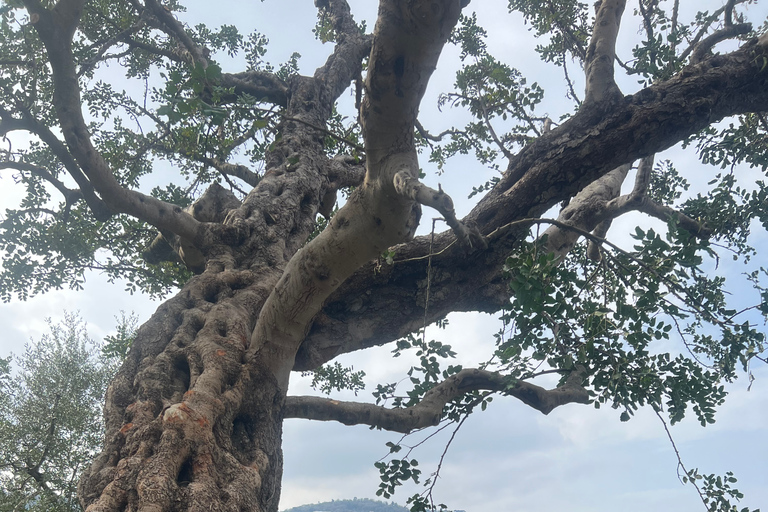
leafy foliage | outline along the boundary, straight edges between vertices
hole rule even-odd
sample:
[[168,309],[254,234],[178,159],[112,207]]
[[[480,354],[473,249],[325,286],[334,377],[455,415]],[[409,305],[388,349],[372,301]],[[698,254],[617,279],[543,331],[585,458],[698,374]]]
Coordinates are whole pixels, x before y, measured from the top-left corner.
[[[76,494],[76,487],[80,473],[93,456],[103,437],[101,405],[108,382],[112,378],[122,351],[109,348],[103,354],[94,342],[88,338],[83,322],[75,314],[67,314],[60,325],[49,323],[50,333],[43,336],[38,342],[28,344],[22,356],[0,359],[0,503],[1,511],[21,510],[53,512],[81,510]],[[130,338],[130,322],[118,328],[118,334],[108,347],[126,346],[127,340],[116,340],[124,335]]]
[[317,389],[326,394],[330,394],[334,391],[350,390],[356,394],[366,387],[363,380],[365,376],[365,371],[354,371],[354,367],[344,367],[338,362],[334,362],[333,364],[325,365],[311,372],[303,372],[302,375],[312,375],[311,388]]

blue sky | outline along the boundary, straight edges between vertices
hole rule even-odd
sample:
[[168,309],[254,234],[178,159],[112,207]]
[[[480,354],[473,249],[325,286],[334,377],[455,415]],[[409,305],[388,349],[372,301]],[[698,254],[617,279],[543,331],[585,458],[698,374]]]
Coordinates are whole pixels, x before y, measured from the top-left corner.
[[[557,409],[546,417],[515,400],[497,398],[488,410],[470,418],[459,433],[445,461],[436,492],[437,499],[466,512],[519,511],[642,511],[655,510],[696,511],[704,508],[692,487],[681,485],[676,476],[677,460],[661,423],[650,410],[641,412],[628,423],[620,423],[618,411],[573,405]],[[285,475],[281,508],[331,499],[373,497],[379,478],[373,463],[387,453],[384,443],[399,439],[398,435],[329,423],[288,420],[285,426]],[[764,366],[755,370],[756,381],[749,392],[745,378],[728,387],[730,395],[713,425],[703,429],[693,418],[671,429],[687,467],[699,467],[704,473],[734,471],[746,496],[743,506],[768,508],[768,369]],[[84,292],[56,291],[27,301],[0,305],[0,324],[5,326],[0,347],[0,356],[21,351],[24,343],[46,332],[45,318],[62,319],[64,311],[80,311],[93,338],[99,339],[113,330],[119,310],[134,311],[145,321],[159,304],[124,292],[120,285],[109,285],[102,276],[89,273]],[[238,24],[243,32],[255,26],[272,40],[267,59],[274,63],[284,62],[293,51],[302,52],[302,72],[311,73],[330,49],[315,43],[310,32],[316,18],[310,1],[288,0],[244,3],[227,0],[214,3],[199,1],[186,3],[190,12],[182,18],[191,23],[205,21],[211,28],[223,23]],[[474,1],[468,8],[478,10],[480,22],[489,30],[489,48],[549,91],[541,110],[554,118],[569,108],[561,93],[564,83],[557,69],[542,67],[532,49],[532,39],[520,19],[506,16],[506,1]],[[448,331],[430,330],[429,335],[452,345],[459,353],[460,362],[468,366],[486,358],[499,324],[494,317],[476,314],[453,315]],[[449,162],[447,172],[439,177],[427,167],[429,184],[440,183],[456,200],[459,214],[467,213],[472,203],[465,199],[472,186],[483,182],[493,174],[468,157]],[[449,46],[437,70],[421,110],[423,123],[432,131],[440,131],[465,119],[459,110],[437,111],[435,95],[452,83],[457,51]],[[341,362],[366,371],[368,388],[356,398],[369,401],[374,383],[401,379],[409,363],[404,357],[390,362],[390,348],[345,356]],[[425,476],[434,469],[447,437],[441,434],[414,453]],[[360,0],[350,2],[358,19],[366,19],[372,28],[376,3]],[[621,41],[624,49],[639,32],[636,21],[625,17]],[[638,219],[617,221],[611,234],[630,230]],[[309,393],[306,379],[297,378],[292,381],[292,393]],[[766,19],[768,8],[764,5],[749,7],[758,19]],[[420,488],[404,488],[394,498],[401,503]],[[626,94],[638,86],[632,79],[620,82]],[[426,212],[422,231],[427,230],[432,213]],[[684,156],[685,167],[697,165],[693,158]],[[8,190],[2,190],[2,202],[11,201]],[[1,190],[10,182],[3,176]],[[715,172],[701,170],[705,178]]]

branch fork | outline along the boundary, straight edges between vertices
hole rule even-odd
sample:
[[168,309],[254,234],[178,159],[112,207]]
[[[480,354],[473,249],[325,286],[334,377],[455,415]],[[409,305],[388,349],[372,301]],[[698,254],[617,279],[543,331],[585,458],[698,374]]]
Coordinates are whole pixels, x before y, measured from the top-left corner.
[[453,201],[439,184],[437,190],[425,185],[415,178],[409,170],[401,170],[395,174],[393,181],[394,187],[400,196],[413,200],[422,205],[430,207],[436,210],[442,215],[446,222],[454,232],[462,245],[468,250],[483,249],[487,248],[487,242],[475,226],[463,223],[456,216]]

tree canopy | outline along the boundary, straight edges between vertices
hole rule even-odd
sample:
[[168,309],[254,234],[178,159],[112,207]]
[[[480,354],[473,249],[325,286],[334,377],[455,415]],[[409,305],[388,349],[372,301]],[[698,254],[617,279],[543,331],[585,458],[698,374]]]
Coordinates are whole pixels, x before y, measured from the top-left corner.
[[[95,270],[128,283],[128,291],[170,297],[142,327],[106,395],[104,447],[80,479],[79,500],[88,511],[277,510],[280,494],[282,421],[298,418],[364,425],[405,434],[439,425],[460,427],[472,411],[485,409],[495,396],[509,396],[545,414],[567,403],[614,407],[625,422],[641,407],[650,407],[667,426],[690,414],[706,426],[725,399],[724,384],[766,362],[764,324],[768,311],[767,271],[759,255],[768,227],[768,40],[765,8],[753,0],[704,1],[694,9],[676,0],[600,0],[594,6],[572,0],[508,0],[509,27],[522,20],[540,42],[528,51],[562,79],[534,83],[522,70],[523,55],[497,54],[490,28],[481,26],[469,0],[380,0],[374,24],[356,21],[350,2],[316,0],[314,35],[326,53],[315,69],[303,69],[298,52],[279,65],[269,63],[267,38],[260,33],[188,23],[183,3],[157,0],[8,0],[0,8],[0,170],[13,179],[15,203],[0,220],[0,296],[8,302],[63,287],[82,288],[86,272]],[[502,318],[494,349],[470,369],[454,363],[452,347],[426,337],[426,328],[456,311],[486,311]],[[384,345],[415,359],[405,381],[378,384],[369,403],[321,397],[343,389],[361,390],[364,374],[333,360],[342,355]],[[413,511],[439,506],[432,492],[438,474],[425,475],[403,443],[392,442],[390,459],[379,461],[379,495],[388,498],[406,481],[425,481],[425,491],[408,498]],[[702,475],[679,459],[681,479],[694,485],[708,510],[732,510],[734,476]],[[458,54],[454,83],[430,83],[447,44]],[[317,396],[288,395],[291,373],[310,371]],[[446,112],[464,112],[455,126],[418,113],[430,102]],[[470,212],[459,218],[450,194],[474,199]],[[416,237],[422,214],[441,216],[449,230],[432,223]]]
[[47,512],[66,512],[80,509],[76,494],[77,480],[101,443],[103,436],[102,403],[108,382],[113,377],[120,359],[121,348],[129,344],[133,326],[129,317],[120,323],[117,336],[112,337],[104,347],[100,347],[89,338],[82,322],[76,315],[70,314],[58,325],[48,322],[50,332],[38,341],[27,345],[20,356],[0,359],[0,479],[0,508],[3,512],[21,510]]

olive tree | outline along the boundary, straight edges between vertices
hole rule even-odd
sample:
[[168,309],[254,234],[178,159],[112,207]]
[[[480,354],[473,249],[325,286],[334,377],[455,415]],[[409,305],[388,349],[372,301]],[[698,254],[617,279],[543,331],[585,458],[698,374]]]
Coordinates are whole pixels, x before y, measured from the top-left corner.
[[[0,167],[10,170],[23,193],[0,225],[4,255],[0,286],[5,301],[65,286],[81,287],[87,269],[128,280],[131,291],[172,295],[137,332],[134,344],[106,394],[104,447],[79,482],[79,500],[88,511],[277,510],[282,476],[281,433],[285,418],[327,420],[407,433],[445,422],[460,422],[496,395],[512,397],[545,414],[565,404],[611,405],[627,420],[643,405],[674,424],[690,410],[702,424],[710,423],[725,394],[722,384],[764,358],[764,337],[755,322],[768,311],[764,271],[752,263],[751,232],[767,225],[765,174],[768,143],[768,39],[759,20],[747,20],[751,0],[710,1],[695,13],[679,2],[602,0],[591,6],[574,0],[509,0],[509,16],[523,18],[542,43],[530,50],[563,76],[550,90],[571,100],[564,111],[541,113],[544,90],[515,68],[516,55],[493,55],[468,0],[381,0],[373,29],[357,21],[345,0],[317,0],[316,38],[327,44],[327,60],[310,74],[299,73],[298,54],[279,67],[265,61],[267,39],[258,33],[242,34],[233,26],[189,26],[180,21],[181,3],[155,0],[12,0],[2,6],[0,133],[6,137]],[[360,374],[333,362],[339,356],[385,344],[416,355],[409,388],[380,383],[374,404],[286,394],[292,372],[310,371],[320,390],[359,386]],[[451,364],[452,348],[424,338],[424,328],[457,310],[499,313],[505,325],[492,352],[477,369]],[[471,120],[444,130],[419,121],[419,110],[443,48],[456,44],[462,61],[454,84],[436,99],[443,108],[464,108]],[[459,219],[448,191],[425,184],[421,167],[428,160],[447,173],[459,154],[473,155],[476,167],[498,170],[492,180],[452,192],[480,199],[467,215]],[[728,303],[724,278],[710,275],[721,254],[751,265],[745,277],[757,300],[738,310]],[[393,442],[391,460],[378,463],[383,497],[420,472]],[[732,481],[686,470],[709,509],[728,509]],[[699,168],[681,171],[657,154],[680,143],[720,171],[701,181]],[[630,249],[609,241],[628,235],[611,229],[612,220],[631,212],[662,220],[665,229],[636,228]],[[437,211],[449,230],[414,236],[424,207]],[[622,22],[638,39],[625,55],[616,51]],[[430,487],[410,500],[414,511],[432,507]],[[660,350],[653,343],[673,338],[679,351]],[[548,389],[536,378],[555,374],[560,382]],[[756,182],[742,177],[748,167],[762,172]],[[355,107],[344,107],[350,88]],[[119,62],[121,77],[106,68]]]
[[130,343],[131,321],[122,321],[118,332],[127,336],[112,337],[104,348],[112,347],[104,354],[88,336],[83,322],[74,314],[67,314],[60,324],[48,323],[50,332],[37,341],[28,343],[23,354],[0,359],[0,497],[0,511],[71,511],[80,509],[76,494],[77,481],[103,440],[102,401],[108,383],[115,373],[119,346]]

